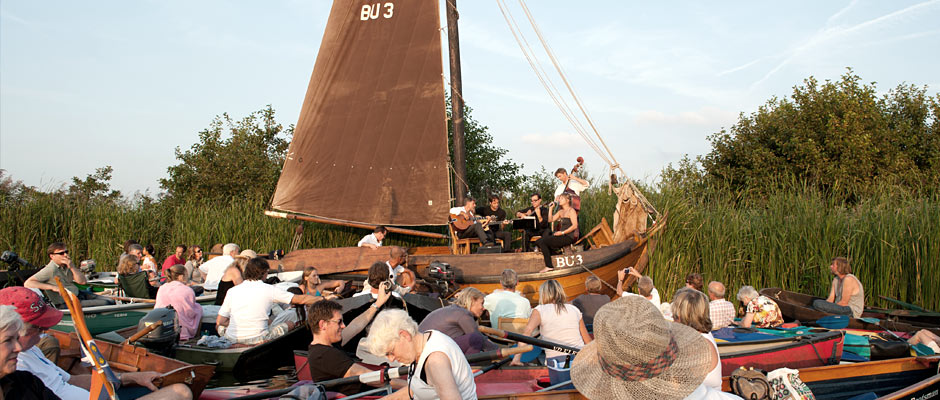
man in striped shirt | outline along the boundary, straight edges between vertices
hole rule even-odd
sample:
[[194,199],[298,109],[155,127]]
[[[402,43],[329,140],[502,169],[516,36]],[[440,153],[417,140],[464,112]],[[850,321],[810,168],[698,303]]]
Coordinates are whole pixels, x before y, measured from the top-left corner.
[[726,290],[724,285],[720,282],[712,281],[708,285],[708,294],[710,299],[709,308],[710,318],[712,322],[712,330],[717,330],[728,326],[732,323],[735,316],[734,304],[724,299]]

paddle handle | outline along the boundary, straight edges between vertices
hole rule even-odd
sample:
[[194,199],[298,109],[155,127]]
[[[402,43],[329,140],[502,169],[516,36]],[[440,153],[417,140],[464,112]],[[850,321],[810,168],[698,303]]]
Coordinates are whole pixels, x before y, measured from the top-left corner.
[[131,297],[111,296],[102,296],[118,301],[122,301],[138,303],[154,303],[157,302],[153,299],[135,298]]
[[568,354],[577,354],[580,349],[565,345],[516,333],[492,328],[482,326],[478,328],[482,333],[496,337],[529,344],[535,346]]
[[469,363],[474,363],[502,358],[531,351],[535,347],[527,344],[514,347],[502,348],[496,350],[468,355],[466,356]]
[[134,342],[138,340],[142,337],[148,334],[159,327],[163,325],[163,321],[158,321],[153,323],[137,332],[129,338],[127,339],[125,343],[130,343]]

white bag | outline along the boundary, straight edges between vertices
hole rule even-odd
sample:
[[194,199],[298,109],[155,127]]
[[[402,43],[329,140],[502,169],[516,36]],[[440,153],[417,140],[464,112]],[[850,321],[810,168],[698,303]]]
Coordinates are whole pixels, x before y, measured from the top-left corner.
[[816,400],[808,386],[800,380],[797,370],[786,368],[779,368],[768,373],[767,378],[770,384],[772,392],[772,400]]

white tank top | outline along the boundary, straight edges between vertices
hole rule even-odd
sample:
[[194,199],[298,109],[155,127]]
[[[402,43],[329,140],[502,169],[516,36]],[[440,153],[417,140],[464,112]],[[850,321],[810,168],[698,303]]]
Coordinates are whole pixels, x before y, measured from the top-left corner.
[[[578,308],[570,304],[564,305],[566,311],[559,313],[555,304],[543,304],[534,308],[539,312],[541,322],[539,328],[542,338],[554,342],[566,345],[580,349],[584,344],[580,329],[580,322],[582,318],[582,314]],[[561,356],[566,354],[561,352],[545,349],[546,358]]]
[[464,399],[477,399],[476,388],[471,368],[465,356],[457,344],[448,336],[436,330],[429,330],[430,335],[417,362],[414,374],[409,383],[409,387],[414,399],[425,400],[440,399],[436,389],[420,378],[427,358],[431,353],[440,352],[448,357],[460,397]]
[[[722,383],[722,377],[721,373],[722,367],[719,356],[718,363],[714,369],[708,374],[703,382],[704,385],[721,391]],[[716,354],[720,354],[718,351],[717,345],[713,336],[711,332],[701,334],[709,340],[714,349]]]

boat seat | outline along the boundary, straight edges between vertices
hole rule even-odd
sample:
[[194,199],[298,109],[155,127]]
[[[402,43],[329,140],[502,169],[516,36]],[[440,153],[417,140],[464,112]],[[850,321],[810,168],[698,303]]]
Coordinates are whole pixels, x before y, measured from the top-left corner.
[[[528,324],[529,318],[516,318],[498,317],[498,329],[505,331],[517,333],[522,334],[527,324]],[[536,330],[529,336],[538,336],[538,327]]]
[[575,244],[576,245],[580,244],[585,241],[589,244],[591,248],[600,248],[614,244],[613,233],[605,217],[603,217],[601,222],[585,235],[580,238]]
[[[448,223],[448,228],[451,240],[451,250],[452,254],[471,254],[471,245],[479,245],[481,244],[478,238],[473,237],[469,238],[459,238],[454,228],[452,223]],[[497,244],[502,245],[503,241],[497,238],[495,240]]]

